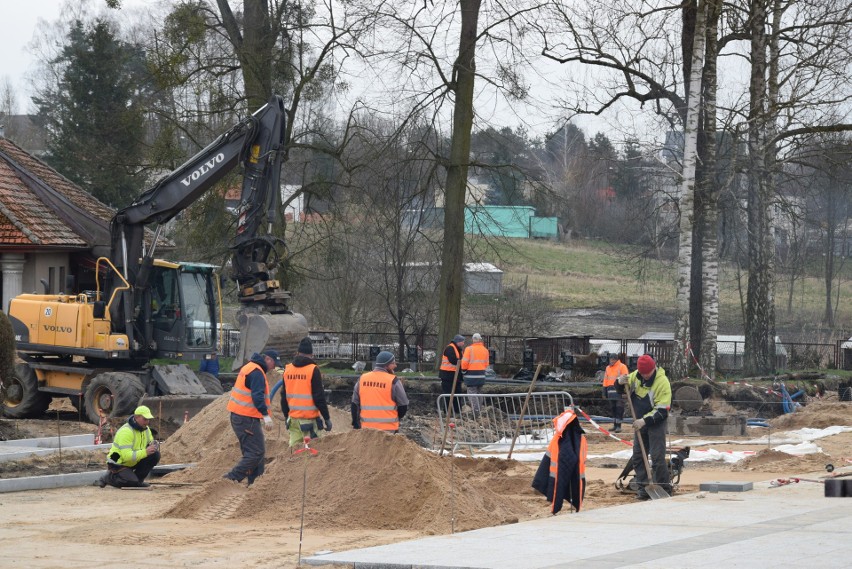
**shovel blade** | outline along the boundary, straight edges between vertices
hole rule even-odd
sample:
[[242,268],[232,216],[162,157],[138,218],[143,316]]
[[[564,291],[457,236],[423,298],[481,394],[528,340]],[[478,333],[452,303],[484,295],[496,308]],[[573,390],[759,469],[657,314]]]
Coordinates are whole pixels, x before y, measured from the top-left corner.
[[645,486],[645,490],[651,499],[654,500],[669,498],[670,496],[663,488],[658,485],[654,484],[649,484]]

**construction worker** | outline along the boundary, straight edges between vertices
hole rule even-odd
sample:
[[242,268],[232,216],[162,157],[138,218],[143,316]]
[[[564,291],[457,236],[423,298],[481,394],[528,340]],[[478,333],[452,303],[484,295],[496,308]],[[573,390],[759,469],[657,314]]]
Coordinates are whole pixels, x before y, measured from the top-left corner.
[[363,374],[355,384],[351,404],[352,425],[354,429],[366,428],[383,430],[395,433],[399,431],[400,420],[405,416],[409,403],[405,390],[401,382],[393,373],[396,367],[395,355],[387,351],[382,351],[377,355],[372,371]]
[[[454,380],[456,384],[455,389],[456,396],[460,393],[460,386],[462,382],[461,373],[457,376],[456,371],[458,363],[460,359],[465,341],[465,337],[461,335],[456,335],[443,351],[439,374],[441,382],[442,393],[448,395],[452,393]],[[459,413],[461,406],[459,399],[454,399],[453,406],[455,412]]]
[[264,472],[265,450],[265,441],[261,426],[267,430],[271,430],[273,422],[271,414],[270,392],[267,373],[282,365],[276,350],[267,350],[261,354],[254,353],[249,362],[242,367],[230,392],[230,399],[226,407],[230,414],[230,422],[240,446],[242,458],[223,478],[237,482],[246,479],[249,486]]
[[290,435],[289,444],[291,448],[304,443],[304,437],[317,438],[319,430],[332,431],[332,424],[323,386],[321,373],[312,357],[313,352],[311,338],[305,337],[300,341],[294,361],[286,365],[282,378],[281,409],[287,420]]
[[581,509],[585,491],[585,465],[587,453],[587,441],[583,430],[573,409],[568,407],[563,413],[553,419],[555,433],[534,477],[532,487],[546,496],[551,503],[551,513],[555,514],[560,511],[564,500],[568,500],[577,512]]
[[148,406],[139,406],[123,425],[116,432],[110,449],[107,456],[107,473],[96,483],[102,488],[109,485],[119,488],[124,487],[146,487],[150,486],[145,480],[160,459],[159,444],[154,438],[149,425],[149,421],[154,418]]
[[617,391],[616,384],[618,377],[629,373],[627,366],[619,359],[618,355],[614,353],[609,353],[609,364],[606,369],[603,380],[603,397],[609,401],[613,418],[613,432],[620,432],[623,419],[624,407],[624,403],[622,399],[622,394]]
[[488,350],[483,343],[482,337],[478,332],[472,335],[472,344],[466,347],[462,356],[461,369],[464,373],[464,383],[470,396],[470,404],[474,414],[479,414],[481,410],[481,404],[479,395],[482,387],[485,383],[485,372],[489,364],[489,354]]
[[641,500],[646,500],[650,497],[644,488],[649,482],[649,475],[646,471],[639,442],[640,435],[651,458],[652,470],[652,482],[671,494],[670,476],[666,458],[666,442],[667,420],[672,399],[671,386],[663,368],[657,367],[652,355],[644,354],[638,358],[637,370],[629,374],[619,376],[617,382],[619,392],[624,392],[624,385],[629,385],[631,402],[637,419],[633,422],[634,434],[632,463],[639,488],[636,496]]

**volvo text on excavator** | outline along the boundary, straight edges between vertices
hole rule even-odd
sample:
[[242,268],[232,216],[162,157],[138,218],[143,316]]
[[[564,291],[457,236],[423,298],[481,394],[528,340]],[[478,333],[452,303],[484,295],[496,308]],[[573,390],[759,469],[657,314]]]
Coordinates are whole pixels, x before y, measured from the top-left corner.
[[96,289],[75,294],[22,294],[11,300],[9,311],[20,359],[3,408],[5,416],[19,418],[43,415],[53,397],[67,397],[96,424],[106,417],[128,415],[143,398],[161,397],[155,408],[179,420],[187,410],[195,411],[223,392],[221,383],[208,373],[194,373],[186,364],[154,365],[152,359],[199,360],[213,356],[219,333],[217,303],[219,280],[212,265],[160,260],[154,257],[163,226],[202,196],[238,164],[243,167],[243,180],[231,258],[231,277],[236,281],[241,309],[239,314],[240,346],[234,362],[236,367],[267,346],[289,354],[308,330],[304,317],[289,310],[289,295],[274,274],[281,261],[283,242],[270,234],[280,199],[280,172],[283,154],[286,116],[282,98],[274,95],[266,105],[224,134],[117,213],[110,223],[110,255],[96,258]]

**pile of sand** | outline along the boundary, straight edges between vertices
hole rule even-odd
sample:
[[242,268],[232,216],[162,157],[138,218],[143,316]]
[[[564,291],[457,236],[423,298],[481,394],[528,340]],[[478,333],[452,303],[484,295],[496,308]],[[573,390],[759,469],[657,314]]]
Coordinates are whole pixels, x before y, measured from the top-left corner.
[[[515,522],[543,511],[547,501],[534,502],[530,476],[508,477],[506,471],[512,467],[512,462],[493,459],[483,460],[440,457],[403,436],[372,430],[350,431],[338,434],[331,434],[313,442],[317,455],[291,454],[284,441],[268,441],[266,473],[249,488],[220,478],[240,456],[234,440],[230,449],[213,452],[199,461],[198,466],[166,477],[166,481],[203,483],[198,492],[177,503],[165,516],[194,519],[267,518],[298,521],[301,513],[304,474],[307,468],[305,526],[313,528],[353,528],[417,530],[427,534],[450,533],[452,518],[458,531]],[[211,440],[217,440],[222,433],[211,433]]]
[[770,420],[773,429],[779,429],[790,430],[807,427],[812,428],[825,428],[833,426],[852,426],[852,403],[846,402],[811,400],[806,406],[799,408],[794,412],[783,415]]
[[797,456],[771,449],[763,449],[737,463],[731,470],[738,471],[777,472],[790,472],[791,474],[823,470],[826,464],[831,462],[831,457],[821,452],[801,456]]

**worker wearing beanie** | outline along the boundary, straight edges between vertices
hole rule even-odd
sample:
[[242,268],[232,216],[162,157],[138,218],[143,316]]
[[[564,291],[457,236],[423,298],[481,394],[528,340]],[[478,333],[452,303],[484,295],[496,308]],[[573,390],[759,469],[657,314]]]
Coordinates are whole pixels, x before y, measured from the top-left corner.
[[[461,393],[462,376],[456,374],[458,363],[461,358],[462,351],[465,341],[465,337],[459,334],[454,337],[444,350],[439,371],[439,377],[443,394],[450,395],[453,391],[453,384],[456,383],[455,390],[455,394]],[[453,405],[454,410],[459,413],[461,405],[459,399],[455,399]]]
[[472,344],[465,349],[462,358],[461,369],[464,373],[464,381],[467,391],[470,396],[470,404],[472,409],[475,414],[479,414],[481,409],[480,397],[478,395],[481,391],[482,386],[485,384],[485,373],[490,361],[490,356],[488,350],[484,345],[482,337],[478,332],[472,335]]
[[399,422],[405,415],[408,409],[409,401],[401,381],[393,373],[396,367],[395,355],[387,351],[382,351],[376,357],[372,371],[363,374],[355,384],[351,404],[352,425],[354,429],[368,428],[397,433],[399,429]]
[[671,386],[663,368],[659,367],[650,355],[644,354],[638,358],[637,370],[627,375],[619,376],[617,382],[619,392],[624,392],[626,383],[630,388],[630,396],[637,419],[633,422],[634,434],[632,464],[639,487],[637,497],[641,500],[646,500],[650,497],[644,489],[649,482],[649,475],[646,471],[642,457],[638,437],[643,437],[644,444],[650,455],[652,468],[652,482],[671,494],[670,475],[666,459],[666,442],[667,420],[672,399]]
[[319,430],[332,431],[332,426],[320,370],[313,360],[313,351],[310,337],[305,337],[300,341],[294,361],[286,365],[282,376],[281,409],[287,420],[290,437],[289,444],[291,448],[304,443],[304,437],[317,438]]

